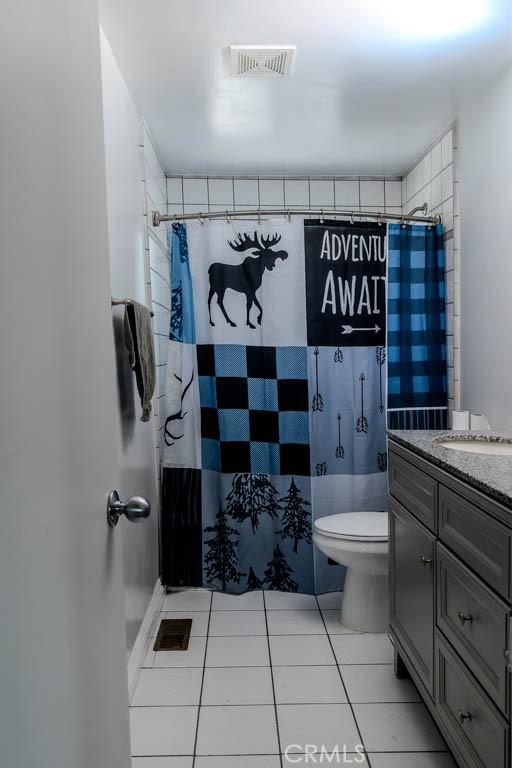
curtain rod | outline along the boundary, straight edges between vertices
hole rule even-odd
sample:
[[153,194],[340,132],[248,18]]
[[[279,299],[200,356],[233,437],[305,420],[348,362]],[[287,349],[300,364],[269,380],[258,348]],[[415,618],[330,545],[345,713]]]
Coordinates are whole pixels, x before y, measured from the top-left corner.
[[186,214],[162,215],[157,211],[152,212],[153,227],[158,227],[160,223],[167,222],[195,220],[206,220],[240,218],[259,218],[263,216],[293,216],[297,215],[310,216],[318,216],[321,222],[326,218],[335,217],[343,217],[351,220],[358,219],[369,219],[383,222],[387,220],[435,225],[441,222],[441,215],[427,216],[417,216],[413,214],[418,210],[426,210],[426,205],[418,208],[407,214],[388,213],[369,211],[363,211],[332,209],[324,209],[314,210],[303,208],[262,209],[252,210],[232,210],[209,212],[199,212]]

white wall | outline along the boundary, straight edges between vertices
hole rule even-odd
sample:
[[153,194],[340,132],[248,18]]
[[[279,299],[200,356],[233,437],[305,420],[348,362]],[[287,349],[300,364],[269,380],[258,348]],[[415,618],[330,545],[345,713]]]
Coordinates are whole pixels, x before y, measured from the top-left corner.
[[511,235],[512,203],[512,67],[510,67],[460,114],[460,163],[462,260],[461,265],[461,310],[462,408],[485,413],[495,429],[512,429],[511,389],[512,385],[512,329],[510,315],[512,292],[512,258]]
[[[130,297],[142,303],[147,302],[145,259],[145,233],[142,128],[142,121],[128,91],[106,38],[102,33],[101,49],[106,158],[111,285],[112,295],[119,298]],[[128,363],[123,330],[124,306],[113,307],[113,320],[116,349],[120,427],[119,458],[120,473],[119,492],[125,498],[136,494],[146,496],[151,501],[152,511],[150,518],[138,524],[132,524],[122,517],[117,530],[123,545],[124,599],[127,652],[131,651],[151,598],[159,573],[158,525],[159,517],[159,499],[153,423],[140,421],[141,408],[134,375]]]
[[126,768],[130,765],[127,678],[123,649],[122,572],[120,537],[107,526],[105,508],[108,491],[117,484],[115,368],[111,320],[98,12],[96,0],[26,0],[2,7],[0,89],[2,105],[0,159],[0,492],[0,765],[12,768]]
[[402,186],[403,212],[407,213],[426,202],[430,213],[442,215],[445,253],[447,348],[448,376],[448,402],[449,410],[460,408],[461,379],[460,356],[460,238],[458,144],[458,124],[454,123],[442,133],[403,175]]

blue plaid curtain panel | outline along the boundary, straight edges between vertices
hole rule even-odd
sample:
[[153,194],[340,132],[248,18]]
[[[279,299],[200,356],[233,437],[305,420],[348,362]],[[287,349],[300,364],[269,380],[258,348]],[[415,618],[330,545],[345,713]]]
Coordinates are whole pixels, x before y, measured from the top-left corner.
[[445,270],[442,226],[390,224],[388,230],[388,401],[390,428],[446,428],[447,394],[445,288]]

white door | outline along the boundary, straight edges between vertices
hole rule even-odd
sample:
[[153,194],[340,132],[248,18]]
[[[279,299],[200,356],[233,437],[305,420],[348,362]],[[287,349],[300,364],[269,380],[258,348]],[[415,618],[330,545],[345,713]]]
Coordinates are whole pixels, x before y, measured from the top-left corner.
[[128,768],[130,760],[120,530],[107,527],[105,511],[107,492],[117,486],[116,392],[110,297],[98,17],[96,0],[23,0],[4,9],[0,32],[1,66],[0,217],[0,763],[11,768]]

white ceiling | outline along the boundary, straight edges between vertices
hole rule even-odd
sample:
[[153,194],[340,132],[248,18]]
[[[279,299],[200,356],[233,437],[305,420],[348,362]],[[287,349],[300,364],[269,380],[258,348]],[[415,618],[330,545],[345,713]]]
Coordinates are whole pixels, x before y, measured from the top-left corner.
[[[167,172],[223,174],[361,174],[401,173],[455,115],[462,100],[481,88],[512,59],[512,0],[101,0],[101,21],[133,98],[144,115]],[[224,60],[226,47],[232,44],[296,44],[297,50],[294,72],[286,79],[235,79],[228,76]]]

